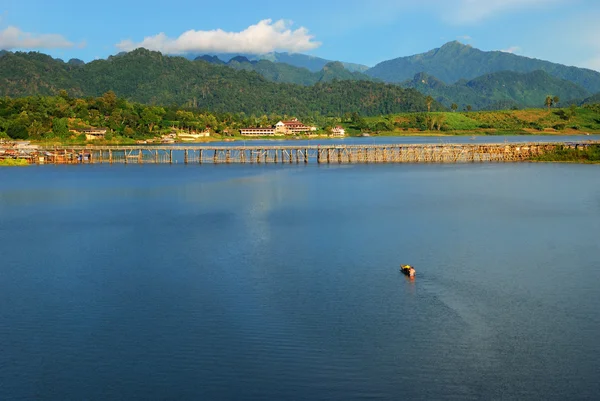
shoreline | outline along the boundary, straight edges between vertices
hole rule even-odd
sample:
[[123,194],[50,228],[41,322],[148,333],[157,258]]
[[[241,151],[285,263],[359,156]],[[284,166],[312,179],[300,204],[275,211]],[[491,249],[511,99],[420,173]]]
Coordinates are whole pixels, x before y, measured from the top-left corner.
[[592,163],[600,162],[600,141],[588,142],[539,142],[457,143],[395,143],[366,143],[347,146],[336,143],[326,144],[320,143],[296,145],[284,144],[264,144],[257,146],[205,146],[191,145],[180,147],[128,146],[114,147],[89,145],[66,147],[62,149],[36,146],[32,146],[25,150],[7,150],[1,160],[3,165],[46,164],[173,164],[181,161],[185,164],[220,164],[245,163],[254,164],[285,163],[350,164],[373,163],[441,163],[486,162],[525,162],[530,161],[553,162]]
[[451,133],[442,133],[438,131],[421,131],[417,132],[393,132],[369,133],[368,136],[358,135],[350,135],[333,137],[325,135],[277,137],[270,136],[234,137],[212,137],[208,140],[170,142],[170,143],[155,142],[149,143],[139,143],[135,140],[127,141],[45,141],[28,140],[32,145],[45,146],[96,146],[153,146],[176,145],[180,146],[187,144],[193,145],[204,144],[209,144],[217,142],[241,142],[264,141],[282,142],[287,141],[328,140],[340,140],[349,139],[372,138],[437,137],[465,137],[469,136],[482,137],[496,137],[509,136],[513,137],[542,136],[588,136],[590,140],[595,140],[600,139],[600,132],[589,132],[581,133],[569,131],[570,132],[537,132],[533,133],[525,132],[521,133],[509,132],[501,132],[489,133],[477,131],[463,131]]

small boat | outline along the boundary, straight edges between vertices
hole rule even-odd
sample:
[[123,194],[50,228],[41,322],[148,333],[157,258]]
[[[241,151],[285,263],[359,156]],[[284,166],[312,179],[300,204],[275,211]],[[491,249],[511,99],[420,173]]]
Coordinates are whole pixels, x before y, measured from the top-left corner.
[[401,272],[411,278],[414,278],[416,274],[416,272],[414,268],[412,266],[408,265],[401,265],[400,270],[401,268]]

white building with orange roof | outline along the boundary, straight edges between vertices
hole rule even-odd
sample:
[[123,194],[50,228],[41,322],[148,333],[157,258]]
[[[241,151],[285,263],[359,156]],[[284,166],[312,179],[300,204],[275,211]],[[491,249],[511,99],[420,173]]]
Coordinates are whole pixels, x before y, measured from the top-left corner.
[[293,119],[285,121],[279,121],[275,126],[276,133],[277,132],[285,134],[290,135],[308,132],[313,132],[317,130],[316,127],[311,126],[307,126],[301,122],[297,118],[293,118]]

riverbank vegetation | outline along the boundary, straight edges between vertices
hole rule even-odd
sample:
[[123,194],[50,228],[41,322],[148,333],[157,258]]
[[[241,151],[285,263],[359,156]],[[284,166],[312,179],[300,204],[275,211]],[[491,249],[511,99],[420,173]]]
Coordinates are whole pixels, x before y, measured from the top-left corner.
[[0,167],[15,166],[25,166],[29,165],[28,161],[25,159],[20,159],[0,158]]
[[210,131],[210,136],[202,141],[251,139],[240,136],[239,129],[247,127],[269,127],[281,120],[298,117],[306,124],[318,127],[316,134],[327,136],[333,126],[342,125],[351,136],[366,133],[373,135],[436,135],[561,134],[600,133],[600,105],[596,104],[579,107],[519,110],[466,112],[442,112],[438,111],[403,113],[366,117],[357,112],[325,115],[314,113],[295,115],[272,113],[267,114],[225,113],[202,111],[197,108],[183,108],[175,106],[145,105],[117,97],[111,90],[99,97],[76,98],[61,90],[60,96],[37,96],[18,98],[0,97],[0,139],[29,140],[49,144],[79,144],[87,142],[83,130],[91,128],[107,129],[104,139],[93,141],[99,144],[130,144],[171,133]]
[[421,131],[429,131],[457,135],[463,134],[470,135],[477,134],[494,135],[519,134],[523,135],[560,133],[567,134],[600,133],[600,104],[592,104],[581,107],[571,106],[567,108],[493,111],[461,112],[402,113],[386,116],[364,118],[359,124],[350,124],[351,131],[364,130],[369,130],[383,134],[408,134]]
[[533,161],[560,162],[590,163],[600,163],[600,145],[591,145],[587,147],[575,149],[564,146],[558,146],[554,151],[545,153],[532,159]]

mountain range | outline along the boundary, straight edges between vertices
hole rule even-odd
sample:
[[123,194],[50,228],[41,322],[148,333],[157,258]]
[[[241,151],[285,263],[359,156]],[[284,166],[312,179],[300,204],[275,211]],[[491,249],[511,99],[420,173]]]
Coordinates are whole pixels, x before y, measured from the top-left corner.
[[[328,64],[337,60],[329,60],[314,56],[297,53],[279,52],[272,52],[258,55],[233,53],[220,53],[207,55],[210,57],[215,57],[224,62],[227,62],[236,57],[241,56],[246,58],[250,61],[266,60],[275,63],[281,63],[307,69],[312,72],[317,72],[321,70]],[[343,65],[345,69],[351,72],[363,72],[369,69],[369,67],[361,64],[339,61]],[[202,54],[187,53],[184,57],[193,60],[206,56]]]
[[[413,89],[378,82],[349,80],[343,81],[320,82],[310,86],[271,82],[254,71],[247,71],[200,61],[192,61],[182,57],[172,57],[144,49],[138,49],[131,52],[84,64],[65,62],[40,53],[7,52],[0,56],[0,96],[55,95],[66,89],[67,95],[80,97],[97,96],[112,90],[118,96],[134,101],[149,104],[191,107],[214,112],[242,112],[260,115],[274,113],[293,115],[308,115],[315,112],[324,115],[340,115],[356,112],[367,116],[395,113],[405,111],[422,111],[427,109],[425,96]],[[432,110],[441,110],[440,106],[434,102]]]
[[556,78],[563,79],[575,83],[591,93],[600,92],[600,72],[582,68],[565,66],[560,64],[521,56],[501,51],[483,51],[454,41],[446,44],[441,47],[424,53],[406,57],[402,57],[382,62],[366,71],[367,75],[389,82],[399,83],[413,78],[415,74],[423,72],[433,76],[446,83],[451,84],[463,79],[470,80],[486,74],[503,71],[509,71],[525,73],[541,70]]
[[330,82],[334,80],[349,80],[358,81],[362,80],[371,81],[380,81],[359,72],[352,72],[345,68],[343,63],[339,62],[329,62],[323,66],[321,70],[317,71],[311,71],[307,68],[280,62],[274,62],[263,59],[259,60],[251,60],[244,56],[236,56],[232,58],[227,62],[223,61],[218,56],[205,55],[194,58],[195,61],[205,61],[213,64],[228,66],[238,70],[254,71],[273,82],[298,84],[308,86],[321,82]]
[[312,85],[318,82],[326,82],[334,80],[379,80],[414,89],[431,96],[448,108],[455,102],[462,110],[468,105],[475,110],[520,107],[541,107],[547,95],[557,96],[566,103],[573,101],[578,102],[589,98],[600,85],[600,74],[594,71],[545,62],[502,52],[484,52],[458,42],[450,42],[439,48],[423,54],[383,62],[363,73],[347,71],[340,62],[330,62],[316,73],[300,66],[306,60],[298,55],[296,59],[302,62],[298,65],[262,60],[251,60],[244,56],[236,56],[225,62],[216,56],[204,55],[195,59],[258,73],[270,81]]
[[462,79],[452,84],[447,84],[436,78],[425,73],[418,73],[410,80],[405,81],[399,85],[408,88],[413,88],[424,94],[431,96],[449,108],[454,102],[461,110],[469,106],[476,110],[489,109],[506,109],[516,107],[543,107],[546,95],[551,94],[563,100],[568,105],[572,99],[581,99],[589,96],[589,92],[578,85],[566,80],[556,78],[541,69],[527,73],[522,73],[510,71],[502,71],[483,75],[471,80]]
[[[568,66],[497,51],[482,51],[458,42],[449,42],[441,47],[421,54],[382,62],[371,68],[356,64],[337,62],[300,54],[272,53],[261,55],[190,55],[174,57],[141,49],[88,63],[75,59],[65,62],[40,53],[0,52],[0,95],[19,96],[31,94],[54,94],[63,88],[74,96],[96,96],[111,89],[120,95],[140,102],[186,104],[218,110],[259,112],[277,107],[301,109],[295,101],[310,98],[313,105],[322,101],[313,97],[326,85],[345,88],[343,97],[353,93],[354,88],[360,88],[356,94],[365,106],[357,106],[357,110],[375,113],[392,109],[417,109],[424,107],[424,96],[417,97],[416,91],[432,97],[447,108],[456,103],[460,109],[470,106],[474,109],[499,109],[543,106],[546,95],[559,96],[563,105],[594,102],[600,99],[600,73],[592,70]],[[343,99],[330,99],[336,106],[318,106],[319,111],[352,111]],[[398,95],[398,106],[376,104],[387,97],[372,91]],[[274,94],[287,97],[285,101],[265,100]],[[402,93],[402,87],[411,91]]]

